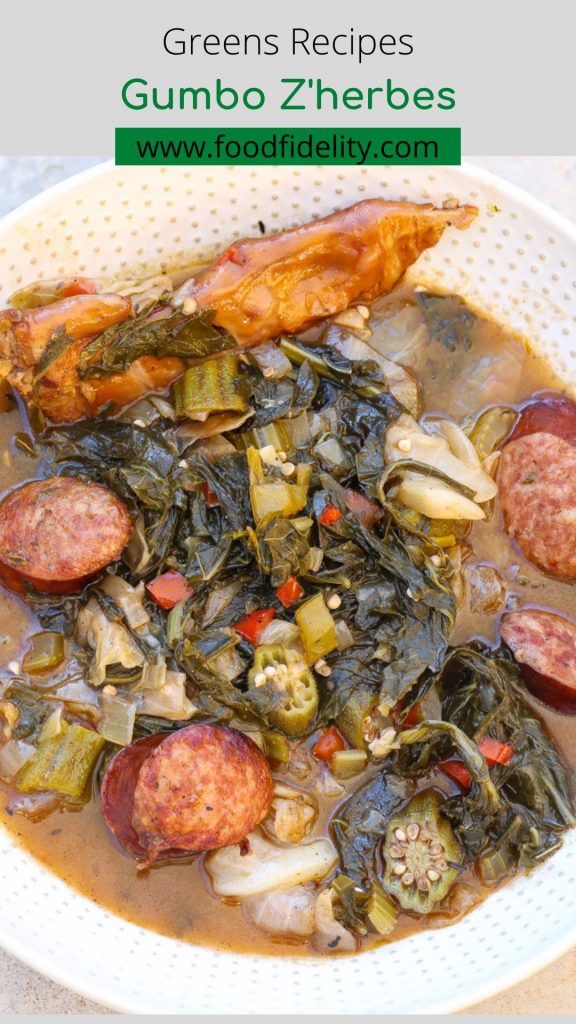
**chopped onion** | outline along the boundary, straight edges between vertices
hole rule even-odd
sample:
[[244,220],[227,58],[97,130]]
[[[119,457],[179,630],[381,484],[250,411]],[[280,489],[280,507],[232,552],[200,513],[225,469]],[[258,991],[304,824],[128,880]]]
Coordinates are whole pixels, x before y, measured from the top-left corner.
[[164,658],[159,658],[155,663],[145,663],[143,669],[141,679],[137,685],[137,690],[159,690],[165,685],[167,676],[167,667]]
[[293,647],[300,642],[300,632],[298,626],[294,623],[279,619],[274,619],[265,627],[260,636],[260,644],[272,644]]
[[221,434],[202,439],[194,445],[194,454],[201,454],[206,456],[209,460],[213,460],[224,455],[233,454],[237,451],[234,445]]
[[222,584],[217,584],[211,588],[205,606],[201,626],[204,630],[210,624],[225,610],[238,594],[242,588],[242,582],[232,581]]
[[144,657],[126,629],[121,623],[109,621],[95,599],[91,598],[87,605],[81,609],[77,619],[77,638],[79,643],[90,646],[96,651],[89,673],[89,682],[96,687],[105,683],[107,666],[120,665],[127,669],[141,667],[144,663]]
[[292,364],[288,358],[275,342],[266,342],[251,349],[249,353],[250,358],[255,362],[265,378],[270,379],[278,379],[288,376],[292,371]]
[[109,741],[121,746],[126,746],[132,742],[137,706],[136,700],[122,696],[102,693],[100,699],[100,704],[102,712],[102,717],[97,731]]
[[11,781],[18,773],[23,766],[28,762],[35,752],[36,747],[21,740],[10,739],[0,747],[0,778],[6,781]]
[[135,588],[121,577],[109,574],[104,577],[100,585],[100,589],[110,596],[124,614],[130,627],[136,631],[141,629],[149,623],[150,617],[144,607],[143,602],[145,592],[143,582]]
[[249,851],[243,854],[238,845],[217,850],[207,856],[205,866],[217,895],[225,897],[247,897],[274,890],[284,890],[325,877],[337,863],[338,857],[333,844],[327,839],[319,839],[296,846],[280,847],[265,838],[258,831],[248,835]]
[[343,651],[354,645],[354,639],[349,627],[344,619],[342,619],[337,621],[335,626],[338,649]]
[[246,664],[234,646],[230,646],[215,657],[210,660],[210,667],[230,681],[232,681],[244,672],[246,668]]
[[406,472],[403,476],[395,496],[400,501],[417,512],[431,519],[480,520],[485,518],[485,514],[481,507],[477,504],[439,480],[422,476],[421,474]]
[[357,948],[357,942],[352,933],[336,920],[333,908],[332,893],[330,889],[326,889],[317,896],[315,908],[315,930],[312,944],[317,951],[325,953],[336,952],[354,952]]
[[38,737],[39,742],[56,737],[62,732],[62,706],[58,705],[51,713],[43,724]]
[[452,452],[458,459],[471,468],[476,468],[481,467],[481,461],[477,452],[471,440],[459,426],[451,420],[441,419],[435,425],[437,429],[447,441]]
[[311,438],[310,421],[308,413],[305,411],[291,419],[284,419],[280,421],[283,427],[286,431],[295,449],[303,447],[307,445]]

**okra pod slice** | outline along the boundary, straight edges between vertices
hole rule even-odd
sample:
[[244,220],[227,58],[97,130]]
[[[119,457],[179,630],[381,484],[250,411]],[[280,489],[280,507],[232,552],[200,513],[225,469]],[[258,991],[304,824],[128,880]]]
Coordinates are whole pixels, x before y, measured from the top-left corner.
[[249,673],[248,684],[250,688],[266,687],[283,696],[282,700],[272,708],[268,715],[270,724],[281,730],[287,736],[299,736],[304,734],[310,727],[316,715],[318,707],[318,691],[314,676],[297,652],[279,645],[261,645],[256,649],[253,666]]

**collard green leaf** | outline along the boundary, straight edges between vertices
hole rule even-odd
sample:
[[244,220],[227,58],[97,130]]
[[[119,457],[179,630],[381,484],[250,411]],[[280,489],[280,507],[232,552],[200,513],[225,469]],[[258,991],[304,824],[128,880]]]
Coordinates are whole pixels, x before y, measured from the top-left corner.
[[161,307],[151,315],[148,310],[143,315],[127,320],[104,331],[84,348],[79,362],[78,373],[82,379],[102,378],[118,371],[124,371],[136,360],[146,355],[162,358],[170,356],[186,359],[200,359],[234,347],[235,343],[229,335],[223,334],[212,326],[214,312],[210,310],[197,310],[194,314],[186,315],[180,310],[170,311],[170,307],[164,307],[170,314],[166,316],[158,316]]

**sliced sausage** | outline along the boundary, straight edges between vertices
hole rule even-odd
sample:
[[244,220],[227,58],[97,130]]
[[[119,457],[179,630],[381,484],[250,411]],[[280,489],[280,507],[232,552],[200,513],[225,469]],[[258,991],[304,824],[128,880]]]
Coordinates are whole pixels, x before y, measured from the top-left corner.
[[148,852],[148,860],[152,861],[163,851],[175,849],[197,852],[237,844],[265,817],[273,796],[273,782],[267,759],[249,737],[234,729],[213,724],[194,724],[167,736],[143,763],[135,787],[132,823],[141,844]]
[[145,859],[146,852],[139,842],[138,835],[132,824],[132,818],[134,802],[134,791],[140,770],[145,760],[160,742],[165,739],[165,733],[144,737],[125,747],[113,757],[107,766],[102,783],[100,796],[103,815],[108,827],[122,848],[138,859]]
[[560,438],[576,446],[576,403],[562,395],[549,395],[530,402],[522,410],[518,420],[510,436],[511,441],[535,433],[544,432]]
[[567,580],[576,577],[576,446],[548,431],[540,431],[515,438],[503,448],[498,467],[498,481],[501,504],[507,531],[515,539],[523,554],[545,572]]
[[132,529],[132,521],[127,507],[107,488],[100,484],[67,477],[54,477],[27,483],[10,493],[0,504],[0,570],[7,584],[20,589],[24,580],[40,591],[50,593],[66,593],[80,589],[111,562],[117,559],[128,542]]
[[501,636],[513,653],[522,670],[528,689],[545,703],[570,714],[576,714],[576,623],[564,618],[556,613],[538,609],[524,609],[503,615],[501,626]]

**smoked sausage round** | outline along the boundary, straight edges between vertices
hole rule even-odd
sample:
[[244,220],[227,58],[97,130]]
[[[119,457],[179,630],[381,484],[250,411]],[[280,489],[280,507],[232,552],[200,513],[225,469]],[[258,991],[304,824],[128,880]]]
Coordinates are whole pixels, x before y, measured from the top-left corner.
[[68,477],[53,477],[27,483],[13,491],[0,503],[0,573],[8,585],[21,589],[24,580],[41,592],[65,593],[79,590],[109,564],[117,559],[128,542],[132,529],[132,521],[127,507],[107,488],[99,484]]

